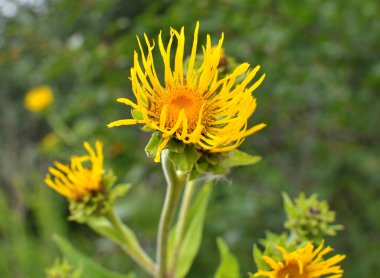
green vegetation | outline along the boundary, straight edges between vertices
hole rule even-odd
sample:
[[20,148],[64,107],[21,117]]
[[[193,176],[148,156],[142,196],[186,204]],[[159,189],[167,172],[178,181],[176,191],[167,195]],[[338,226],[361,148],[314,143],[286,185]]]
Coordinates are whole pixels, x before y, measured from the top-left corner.
[[[380,180],[380,97],[376,89],[380,88],[380,6],[376,0],[272,1],[268,0],[178,1],[57,0],[39,4],[13,4],[9,1],[0,1],[0,212],[0,277],[28,278],[41,277],[60,255],[52,234],[58,234],[70,240],[73,245],[108,269],[121,273],[135,272],[137,277],[146,277],[114,244],[99,237],[89,229],[67,220],[67,201],[42,183],[47,170],[53,160],[63,161],[82,150],[81,140],[101,139],[105,145],[106,165],[111,163],[119,182],[134,183],[127,197],[119,199],[117,210],[127,224],[134,229],[150,254],[154,254],[155,235],[164,193],[164,180],[159,167],[141,153],[150,138],[136,127],[107,129],[106,123],[129,116],[129,110],[115,102],[117,97],[132,97],[128,71],[133,61],[133,50],[139,48],[134,35],[156,37],[160,31],[184,25],[186,33],[191,36],[196,20],[200,20],[200,35],[211,33],[214,41],[225,32],[225,54],[235,57],[237,61],[260,65],[267,78],[256,92],[258,106],[251,123],[268,123],[263,131],[247,139],[241,149],[251,154],[262,156],[262,161],[253,167],[235,169],[215,185],[207,213],[202,248],[188,277],[208,277],[214,274],[220,260],[218,245],[226,257],[230,251],[239,259],[241,276],[256,270],[252,258],[252,246],[269,231],[282,232],[285,215],[282,211],[282,190],[294,198],[302,191],[326,199],[336,214],[337,222],[346,228],[329,242],[339,253],[348,255],[342,263],[346,278],[375,277],[380,271],[379,212]],[[40,114],[31,113],[23,107],[25,92],[38,85],[49,85],[54,91],[54,102],[50,110]],[[60,118],[72,129],[77,137],[65,141],[61,134],[66,132]],[[229,245],[229,251],[221,240],[216,244],[216,237],[221,237]],[[58,137],[45,137],[52,132],[52,124]]]

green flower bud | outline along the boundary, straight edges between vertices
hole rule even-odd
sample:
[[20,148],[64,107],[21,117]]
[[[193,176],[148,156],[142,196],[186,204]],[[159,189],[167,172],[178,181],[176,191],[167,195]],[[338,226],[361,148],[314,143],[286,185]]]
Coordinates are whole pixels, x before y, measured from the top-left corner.
[[125,195],[128,191],[130,187],[130,184],[120,184],[113,186],[116,179],[112,171],[107,171],[103,176],[103,186],[104,190],[100,191],[94,191],[86,195],[82,198],[78,200],[69,200],[69,205],[70,213],[69,220],[75,221],[79,223],[85,223],[89,221],[91,217],[96,217],[104,215],[112,209],[116,199]]
[[343,229],[343,226],[334,224],[335,220],[335,212],[329,209],[329,204],[325,201],[319,201],[316,194],[314,194],[307,198],[303,192],[293,202],[287,194],[283,192],[284,208],[286,212],[287,219],[284,225],[298,241],[311,241],[319,244],[326,236],[335,236],[337,231]]
[[56,259],[54,262],[53,266],[52,266],[46,270],[46,277],[49,278],[80,278],[81,276],[80,270],[76,269],[69,264],[66,259]]

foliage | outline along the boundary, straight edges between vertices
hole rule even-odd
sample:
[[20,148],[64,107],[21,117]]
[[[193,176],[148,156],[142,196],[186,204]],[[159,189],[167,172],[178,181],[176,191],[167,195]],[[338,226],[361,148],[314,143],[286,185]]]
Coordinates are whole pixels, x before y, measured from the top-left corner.
[[[138,184],[118,207],[124,219],[142,234],[145,246],[152,251],[155,230],[163,187],[163,179],[149,159],[139,157],[141,151],[149,140],[147,136],[131,129],[106,130],[105,125],[114,119],[126,116],[114,107],[114,99],[131,95],[128,74],[136,44],[135,34],[147,33],[153,37],[162,29],[184,25],[189,33],[198,18],[201,23],[200,32],[226,36],[225,51],[239,60],[261,65],[268,76],[256,95],[259,103],[253,122],[267,121],[268,127],[261,133],[243,144],[244,151],[262,156],[264,160],[256,167],[234,170],[233,185],[222,179],[215,187],[207,216],[204,243],[188,277],[212,276],[218,263],[218,252],[213,239],[219,234],[227,241],[232,253],[239,254],[241,272],[252,271],[251,246],[267,229],[278,231],[282,229],[281,201],[278,191],[286,191],[293,195],[301,191],[316,192],[324,199],[328,199],[341,223],[347,228],[331,245],[349,255],[343,264],[347,277],[374,277],[380,270],[378,260],[380,248],[377,238],[380,231],[380,221],[375,212],[380,209],[378,198],[380,190],[379,125],[378,108],[380,104],[377,89],[380,85],[379,47],[380,41],[379,6],[375,0],[327,1],[251,1],[247,0],[227,1],[93,1],[55,0],[40,4],[20,4],[14,15],[0,16],[0,98],[1,148],[0,169],[0,277],[41,277],[58,252],[51,239],[53,233],[63,234],[108,267],[119,272],[129,272],[133,267],[115,246],[100,240],[90,230],[80,231],[74,223],[65,223],[66,203],[42,185],[43,176],[52,159],[67,159],[73,148],[81,149],[80,142],[64,142],[61,137],[55,145],[45,148],[41,140],[53,130],[42,115],[34,115],[23,108],[24,94],[32,87],[47,84],[53,88],[54,98],[53,109],[81,139],[101,138],[109,148],[104,152],[113,159],[112,167],[120,180]],[[137,271],[137,277],[145,277]]]
[[83,275],[87,275],[94,278],[135,278],[134,274],[123,275],[108,271],[100,266],[89,258],[85,256],[79,252],[65,239],[56,235],[54,237],[62,252],[68,259],[71,264],[75,266],[79,273]]

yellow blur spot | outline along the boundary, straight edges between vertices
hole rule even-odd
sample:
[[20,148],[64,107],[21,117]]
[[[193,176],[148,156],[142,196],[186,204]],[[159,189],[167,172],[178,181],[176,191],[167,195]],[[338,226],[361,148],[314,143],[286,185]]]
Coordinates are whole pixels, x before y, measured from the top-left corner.
[[37,113],[42,111],[51,105],[53,101],[53,94],[52,89],[48,86],[39,86],[33,88],[27,92],[24,100],[24,104],[25,108],[32,112]]

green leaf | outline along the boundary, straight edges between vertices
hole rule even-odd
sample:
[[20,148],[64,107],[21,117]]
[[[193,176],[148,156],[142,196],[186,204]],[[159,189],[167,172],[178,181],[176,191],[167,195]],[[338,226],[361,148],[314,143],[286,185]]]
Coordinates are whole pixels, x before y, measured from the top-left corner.
[[101,235],[111,239],[121,245],[125,244],[124,243],[124,238],[122,234],[118,231],[106,217],[91,217],[88,221],[87,223],[91,228],[92,229]]
[[145,151],[148,157],[154,158],[155,157],[157,153],[158,147],[162,138],[159,132],[154,132],[151,137],[151,138],[145,148]]
[[236,149],[237,150],[233,150],[228,153],[228,157],[220,162],[221,166],[224,167],[229,167],[227,168],[238,166],[250,165],[258,163],[261,159],[261,157],[259,156],[253,156],[251,155]]
[[102,267],[97,263],[92,260],[75,249],[67,240],[60,236],[54,234],[54,239],[61,251],[65,256],[70,264],[76,268],[79,269],[82,274],[82,277],[87,278],[85,277],[98,278],[135,278],[135,275],[133,273],[125,274],[121,274],[114,272],[108,270]]
[[[209,181],[204,184],[191,208],[189,212],[188,219],[185,227],[185,231],[182,243],[182,247],[178,257],[176,272],[173,277],[181,278],[186,276],[199,250],[202,238],[203,227],[207,208],[209,199],[212,191],[212,183],[213,182]],[[171,232],[169,239],[169,265],[171,265],[174,253],[174,245],[175,231],[176,227],[174,227]]]
[[138,240],[133,230],[127,226],[121,223],[122,232],[113,225],[108,218],[104,217],[91,217],[86,223],[95,231],[101,235],[110,239],[122,247],[129,246],[130,248],[137,249],[139,248]]
[[170,151],[168,155],[169,158],[176,167],[179,170],[185,172],[190,172],[198,159],[200,155],[195,147],[196,146],[186,145],[183,151],[179,153],[174,151]]
[[214,278],[240,278],[239,265],[237,258],[230,252],[228,247],[226,243],[224,242],[222,238],[218,238],[217,243],[220,255],[221,255],[221,261],[219,265],[215,275]]
[[109,199],[110,203],[112,203],[118,198],[125,196],[128,192],[131,187],[131,184],[127,183],[121,183],[123,184],[118,184],[113,187],[110,192]]

